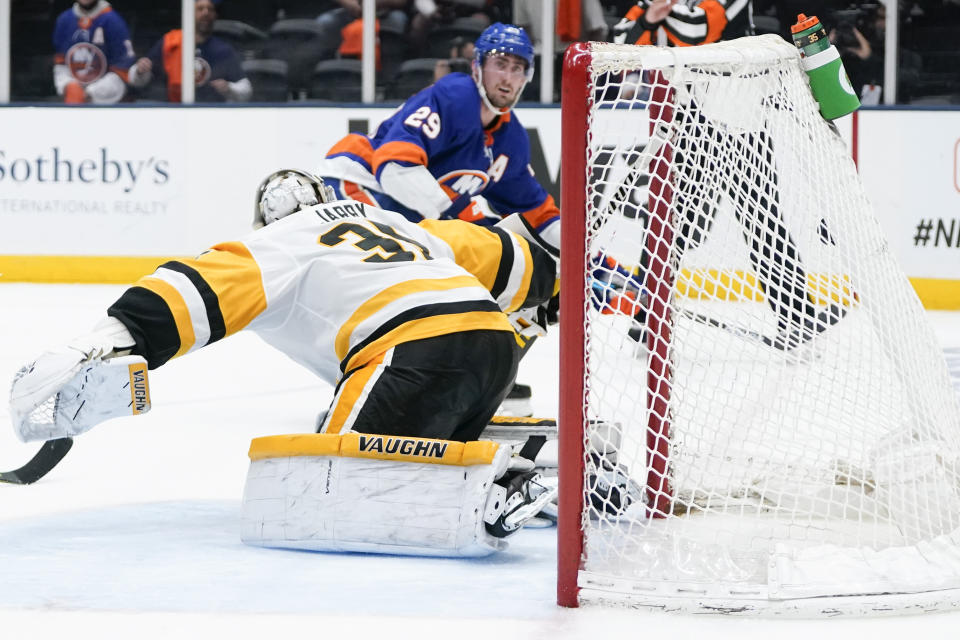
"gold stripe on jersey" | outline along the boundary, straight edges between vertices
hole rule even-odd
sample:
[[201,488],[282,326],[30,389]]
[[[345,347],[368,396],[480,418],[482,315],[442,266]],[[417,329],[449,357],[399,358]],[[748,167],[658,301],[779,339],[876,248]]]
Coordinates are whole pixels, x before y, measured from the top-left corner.
[[513,333],[513,329],[504,313],[497,311],[472,311],[458,314],[438,315],[408,321],[367,344],[351,356],[347,362],[341,364],[341,370],[347,372],[365,364],[378,355],[399,344],[463,331],[484,330],[501,330]]
[[502,259],[502,247],[500,237],[488,230],[475,224],[462,221],[425,219],[417,224],[428,232],[444,241],[454,252],[455,262],[476,277],[487,290],[491,290],[496,281]]
[[530,292],[530,285],[533,273],[533,259],[528,242],[516,242],[514,234],[511,234],[511,240],[513,240],[515,255],[518,244],[523,256],[523,274],[516,293],[513,297],[508,308],[503,310],[506,312],[514,311],[520,308],[526,300]]
[[338,434],[344,431],[344,427],[353,428],[347,424],[355,407],[366,398],[369,392],[368,386],[370,381],[382,366],[384,359],[384,354],[380,354],[364,366],[357,370],[344,381],[334,400],[330,414],[325,423],[323,433]]
[[420,279],[405,281],[388,288],[361,304],[340,328],[335,339],[334,347],[338,359],[342,361],[347,355],[350,348],[350,339],[354,331],[359,324],[388,305],[406,296],[431,291],[445,291],[460,288],[477,286],[477,282],[473,277],[465,275],[439,279]]
[[232,335],[245,327],[268,307],[260,268],[247,247],[238,241],[218,244],[195,260],[183,262],[195,268],[217,296],[227,335]]
[[173,316],[180,342],[179,350],[171,357],[178,357],[189,351],[194,344],[196,339],[188,306],[180,292],[172,284],[153,276],[146,276],[138,281],[135,285],[151,291],[159,296],[167,306]]
[[[417,224],[445,242],[453,250],[456,263],[471,273],[497,300],[503,310],[509,312],[517,310],[527,301],[534,272],[534,262],[529,243],[517,234],[498,228],[487,228],[467,222],[448,220],[423,220]],[[505,308],[501,297],[505,292],[510,301]],[[522,269],[522,277],[516,277]]]

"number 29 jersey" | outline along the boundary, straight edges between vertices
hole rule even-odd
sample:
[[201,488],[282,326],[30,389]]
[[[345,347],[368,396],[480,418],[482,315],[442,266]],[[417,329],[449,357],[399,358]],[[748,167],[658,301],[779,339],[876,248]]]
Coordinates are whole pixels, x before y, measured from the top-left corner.
[[220,243],[195,259],[169,262],[135,283],[107,311],[126,324],[151,368],[246,328],[331,384],[397,344],[461,331],[478,330],[513,331],[504,313],[545,302],[554,291],[555,267],[551,257],[516,234],[455,220],[410,223],[401,215],[351,200],[314,206],[277,221],[237,242]]

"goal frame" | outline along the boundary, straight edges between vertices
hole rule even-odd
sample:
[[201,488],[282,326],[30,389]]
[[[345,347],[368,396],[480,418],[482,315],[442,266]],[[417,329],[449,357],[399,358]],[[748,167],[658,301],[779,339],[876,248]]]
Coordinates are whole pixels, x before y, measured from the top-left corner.
[[[560,304],[560,366],[558,420],[559,429],[557,603],[567,608],[580,606],[581,570],[587,569],[585,483],[588,463],[585,436],[588,419],[586,375],[591,369],[587,332],[590,273],[595,267],[587,253],[587,215],[593,193],[588,189],[591,178],[590,157],[593,132],[589,131],[590,115],[599,99],[592,84],[593,43],[575,43],[567,49],[564,60],[564,80],[561,93],[562,139],[561,196],[563,205],[560,276],[564,284]],[[645,377],[637,371],[637,388],[646,385],[648,470],[644,478],[648,518],[669,514],[674,494],[667,471],[670,422],[665,410],[673,383],[667,352],[670,342],[670,295],[676,274],[671,271],[672,228],[669,219],[673,187],[669,171],[671,146],[666,144],[649,159],[648,231],[645,241],[649,262],[644,282],[650,298],[644,344],[651,355]],[[808,617],[812,615],[873,615],[931,611],[960,608],[960,588],[886,592],[882,591],[780,599],[724,600],[709,596],[672,600],[671,608],[700,611],[732,608],[721,612],[749,615],[778,615]],[[673,105],[667,93],[672,91],[654,70],[649,87],[660,98],[651,100],[649,124],[651,130],[673,118]],[[615,587],[592,584],[588,575],[583,587],[595,597],[595,591]]]
[[[560,346],[559,410],[558,414],[560,470],[558,476],[560,488],[558,528],[558,604],[574,608],[579,606],[577,581],[583,547],[583,534],[580,518],[583,508],[584,477],[583,470],[585,452],[583,430],[587,422],[582,381],[585,373],[584,356],[585,288],[579,287],[580,294],[571,296],[567,290],[560,303],[560,331],[564,338]],[[670,491],[667,474],[668,422],[665,417],[670,391],[667,351],[669,344],[669,296],[673,278],[669,257],[672,234],[668,220],[672,189],[668,171],[673,150],[667,145],[662,148],[651,171],[649,203],[651,229],[647,240],[651,263],[645,284],[651,295],[646,336],[648,348],[656,355],[647,374],[647,402],[653,404],[648,423],[647,447],[654,457],[646,481],[647,498],[655,514],[669,509]],[[562,232],[561,255],[586,257],[585,237],[582,233],[586,223],[586,203],[583,196],[587,187],[588,112],[594,104],[589,79],[589,65],[592,58],[590,42],[573,43],[564,55],[565,77],[561,98],[562,138],[561,196],[564,206],[561,224],[573,233]],[[654,81],[651,133],[657,122],[672,120],[674,110],[667,99],[670,89],[658,74]],[[589,268],[586,260],[561,260],[561,282],[583,282],[583,275]]]
[[[585,313],[583,296],[564,295],[560,299],[559,322],[560,335],[565,336],[559,347],[558,445],[559,449],[557,545],[557,603],[566,607],[579,607],[578,579],[584,536],[581,524],[584,485],[583,470],[584,443],[582,430],[586,421],[583,381],[585,370],[583,351]],[[593,103],[589,80],[589,65],[592,58],[589,43],[573,43],[567,50],[564,57],[565,80],[561,89],[561,156],[564,160],[561,167],[561,255],[560,276],[562,282],[582,281],[586,270],[586,239],[582,231],[585,227],[586,211],[585,194],[587,185],[588,113]]]

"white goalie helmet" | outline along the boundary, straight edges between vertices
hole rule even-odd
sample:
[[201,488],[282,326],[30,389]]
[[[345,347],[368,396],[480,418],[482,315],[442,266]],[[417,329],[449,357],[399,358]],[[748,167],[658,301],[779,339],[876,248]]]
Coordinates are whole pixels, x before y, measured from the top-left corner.
[[305,171],[296,169],[283,169],[272,173],[261,182],[257,189],[253,227],[257,229],[283,218],[307,206],[330,202],[336,199],[333,189],[325,185],[322,179]]

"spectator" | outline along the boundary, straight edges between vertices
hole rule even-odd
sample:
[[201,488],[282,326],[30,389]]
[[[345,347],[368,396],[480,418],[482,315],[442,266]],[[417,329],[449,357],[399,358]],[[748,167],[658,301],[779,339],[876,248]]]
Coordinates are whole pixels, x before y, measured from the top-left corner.
[[484,29],[493,22],[486,8],[491,3],[487,0],[414,0],[413,4],[415,11],[411,20],[410,39],[421,55],[425,55],[427,48],[427,42],[431,30],[437,26],[451,23],[458,18],[469,17],[474,19],[478,27]]
[[452,72],[471,73],[471,61],[474,56],[475,50],[474,43],[458,36],[451,41],[450,53],[448,58],[437,60],[434,71],[434,81],[438,80],[442,77]]
[[[341,32],[348,24],[361,19],[362,13],[361,0],[334,0],[339,7],[323,13],[317,18],[317,22],[334,33]],[[410,0],[376,0],[377,21],[388,25],[398,32],[405,32],[408,21],[406,10]]]
[[[849,20],[840,20],[829,34],[831,42],[835,44],[840,52],[852,84],[864,105],[875,105],[880,103],[884,76],[886,7],[882,5],[865,7],[857,12],[855,26],[849,27]],[[897,102],[904,103],[915,97],[918,89],[923,63],[919,54],[901,46],[899,52]],[[834,17],[846,18],[845,12],[838,12]]]
[[[871,44],[861,31],[859,27],[861,13],[857,10],[834,12],[828,34],[830,42],[835,45],[840,54],[852,86],[859,96],[871,104],[878,104],[880,95],[879,86],[882,82],[883,70],[883,60],[875,54]],[[883,37],[881,26],[880,39]]]
[[[563,0],[559,0],[560,9],[554,36],[555,37],[554,52],[562,52],[571,41],[602,41],[607,38],[608,28],[600,0],[580,0],[579,28],[565,33],[571,25],[566,25],[562,19],[565,15],[565,5]],[[542,30],[542,2],[527,2],[523,0],[514,0],[514,18],[517,24],[524,27],[530,34],[536,49],[540,50],[543,37]]]
[[[319,15],[316,20],[325,35],[292,45],[282,51],[278,51],[274,56],[288,61],[288,78],[294,92],[306,91],[310,84],[312,71],[318,62],[332,56],[334,51],[341,58],[362,58],[362,0],[334,0],[339,6]],[[405,33],[409,19],[406,10],[411,0],[376,0],[377,20],[374,25],[378,39],[381,25],[395,32]],[[380,47],[377,41],[375,56],[378,71],[380,67]]]
[[[240,56],[228,43],[212,34],[217,12],[213,0],[195,0],[195,40],[196,44],[195,65],[196,102],[248,101],[252,93],[252,86],[242,69]],[[137,87],[145,87],[152,79],[165,85],[168,101],[181,102],[181,63],[182,31],[177,29],[169,32],[153,46],[147,56],[139,59],[131,70],[130,83]]]
[[64,97],[64,102],[70,104],[90,102],[101,104],[118,103],[125,96],[128,74],[135,57],[127,25],[121,16],[113,10],[109,2],[102,0],[77,0],[72,7],[59,15],[54,28],[53,39],[55,54],[53,73],[57,94]]
[[750,18],[752,11],[752,1],[740,2],[729,0],[639,0],[614,28],[617,41],[639,44],[657,44],[657,31],[663,30],[668,44],[675,46],[692,46],[740,37],[752,34],[753,28]]

